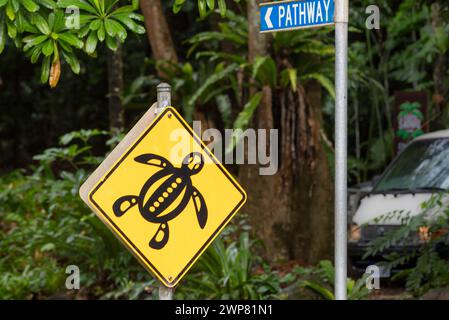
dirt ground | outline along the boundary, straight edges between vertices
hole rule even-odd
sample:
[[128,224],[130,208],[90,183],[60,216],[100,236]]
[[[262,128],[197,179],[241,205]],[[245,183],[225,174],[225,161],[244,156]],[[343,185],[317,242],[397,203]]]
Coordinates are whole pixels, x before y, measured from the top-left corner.
[[415,299],[411,294],[406,292],[404,288],[403,284],[395,283],[390,282],[388,279],[380,279],[380,289],[376,290],[376,289],[372,291],[368,298],[370,300],[404,300]]
[[409,293],[404,290],[404,284],[399,283],[391,282],[387,279],[381,279],[380,288],[379,290],[375,290],[369,295],[368,300],[416,300],[414,299],[422,300],[449,300],[449,288],[441,288],[433,289],[429,291],[422,296],[418,298],[413,296]]

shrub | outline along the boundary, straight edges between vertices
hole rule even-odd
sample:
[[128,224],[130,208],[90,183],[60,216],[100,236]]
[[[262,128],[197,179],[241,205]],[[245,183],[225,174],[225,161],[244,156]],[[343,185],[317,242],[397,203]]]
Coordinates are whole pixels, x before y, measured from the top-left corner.
[[37,297],[46,297],[60,293],[71,294],[65,291],[66,265],[76,265],[80,268],[81,284],[90,290],[77,292],[79,298],[90,297],[101,297],[112,288],[120,291],[124,288],[131,288],[131,284],[144,282],[148,284],[153,282],[130,254],[126,251],[109,231],[82,202],[78,195],[78,189],[87,176],[87,169],[99,163],[100,158],[93,155],[89,141],[97,137],[104,137],[107,133],[97,130],[84,130],[61,136],[59,147],[47,149],[35,158],[39,164],[32,167],[29,175],[23,170],[15,171],[1,178],[0,201],[0,298],[6,299],[15,298],[21,299]]
[[[297,267],[293,271],[301,277],[298,283],[299,287],[303,287],[319,295],[322,299],[329,300],[335,300],[334,291],[334,284],[335,270],[333,264],[328,260],[321,260],[316,268],[305,268]],[[356,280],[349,278],[347,280],[347,298],[350,300],[355,300],[366,299],[370,292],[365,283],[365,277]],[[305,276],[310,279],[301,279]]]
[[421,211],[418,215],[410,216],[409,213],[401,211],[397,212],[393,212],[379,218],[379,221],[389,219],[396,215],[401,215],[403,224],[398,228],[373,241],[366,255],[364,256],[374,255],[388,248],[401,243],[419,240],[417,238],[419,228],[423,231],[418,245],[415,249],[408,253],[394,252],[386,256],[386,261],[383,263],[384,267],[390,270],[395,267],[403,265],[409,262],[416,262],[412,268],[408,268],[396,274],[393,279],[406,279],[406,289],[416,296],[422,295],[430,289],[449,286],[449,270],[448,266],[449,252],[449,205],[447,201],[448,193],[442,192],[432,195],[428,200],[421,204]]
[[[92,151],[92,140],[105,139],[108,133],[98,130],[83,130],[62,136],[58,147],[48,149],[35,157],[39,164],[31,167],[28,173],[24,170],[18,170],[0,178],[0,299],[14,299],[45,298],[64,295],[70,298],[136,299],[141,298],[152,299],[157,297],[157,284],[115,237],[79,198],[78,191],[81,184],[87,178],[89,170],[100,163],[102,157],[95,156]],[[257,299],[279,297],[281,280],[260,258],[251,252],[254,241],[250,240],[247,232],[240,233],[248,227],[241,218],[227,228],[222,237],[218,238],[194,267],[177,291],[177,298],[226,299],[248,298]],[[67,291],[65,287],[65,270],[68,265],[76,265],[80,268],[81,291]],[[255,266],[263,266],[266,273],[254,273]],[[114,137],[105,142],[112,146],[119,140]]]
[[[272,271],[270,267],[258,256],[253,253],[253,248],[255,241],[250,241],[248,232],[244,232],[240,234],[238,241],[232,241],[226,246],[226,237],[221,238],[217,238],[211,246],[199,260],[192,272],[183,282],[177,293],[177,298],[201,299],[199,298],[216,299],[275,299],[286,298],[286,295],[281,293],[281,284],[287,279],[284,277],[280,277],[278,273]],[[262,267],[263,272],[255,272],[256,265]]]
[[[105,141],[108,133],[97,130],[83,130],[62,136],[58,147],[48,149],[34,159],[38,162],[28,170],[16,170],[0,178],[0,299],[87,298],[114,299],[156,299],[158,284],[79,198],[78,190],[90,171],[103,159],[93,153],[92,143],[102,139],[109,147],[121,140],[115,137]],[[255,253],[255,247],[261,242],[250,239],[249,227],[244,214],[239,214],[206,251],[174,292],[176,299],[283,299],[288,297],[286,286],[300,285],[316,290],[319,285],[325,286],[330,293],[332,283],[331,264],[323,261],[319,268],[302,269],[297,273],[276,271]],[[70,291],[65,289],[66,271],[67,265],[77,265],[80,270],[81,290]],[[306,282],[301,278],[307,274],[318,275],[318,282]],[[327,293],[322,298],[329,298]],[[360,289],[358,283],[354,288]]]

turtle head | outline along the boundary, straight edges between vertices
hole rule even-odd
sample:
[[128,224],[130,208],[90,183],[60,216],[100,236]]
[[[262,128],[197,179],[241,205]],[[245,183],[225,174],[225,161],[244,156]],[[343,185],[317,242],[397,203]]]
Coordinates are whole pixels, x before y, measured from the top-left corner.
[[203,167],[204,163],[203,158],[201,154],[197,152],[194,152],[189,154],[184,158],[182,167],[192,175],[197,174]]

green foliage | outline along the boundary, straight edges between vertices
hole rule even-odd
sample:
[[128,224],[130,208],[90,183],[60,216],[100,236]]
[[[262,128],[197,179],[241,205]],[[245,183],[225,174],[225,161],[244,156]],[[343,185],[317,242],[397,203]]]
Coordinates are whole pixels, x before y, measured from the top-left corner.
[[[87,176],[87,169],[98,165],[102,158],[94,155],[91,145],[94,140],[106,140],[107,132],[93,129],[72,132],[62,136],[58,147],[51,148],[34,157],[38,163],[28,174],[22,170],[15,171],[0,179],[0,270],[0,299],[46,298],[55,295],[65,295],[70,298],[135,299],[157,299],[157,284],[95,215],[82,202],[77,194],[80,186]],[[321,292],[324,298],[331,298],[333,268],[329,262],[323,261],[318,269],[309,269],[294,273],[281,273],[272,269],[262,258],[255,253],[258,242],[250,239],[245,216],[240,215],[206,251],[176,290],[176,299],[283,299],[289,297],[285,288],[296,284]],[[76,265],[80,268],[81,290],[75,292],[65,290],[65,268],[69,265]],[[350,298],[361,298],[365,295],[358,282],[348,280]],[[318,276],[317,282],[301,279],[305,274]],[[105,144],[112,145],[116,143],[116,137],[111,137]]]
[[[67,134],[58,147],[47,149],[35,158],[35,166],[27,170],[19,170],[1,178],[0,201],[0,296],[13,297],[47,296],[63,289],[64,267],[73,260],[81,266],[83,276],[89,285],[89,294],[96,297],[113,298],[130,297],[134,298],[153,297],[153,283],[132,258],[78,199],[77,188],[90,168],[101,159],[83,139],[103,140],[104,131]],[[255,58],[253,63],[248,62],[248,22],[240,5],[233,3],[234,12],[227,8],[224,0],[177,0],[172,2],[175,13],[182,9],[187,23],[173,24],[172,29],[178,54],[188,52],[175,67],[155,63],[173,86],[174,99],[183,109],[185,115],[191,119],[196,107],[209,114],[215,110],[222,118],[224,127],[246,128],[260,103],[262,86],[270,86],[275,90],[289,88],[293,91],[310,81],[318,81],[326,92],[323,124],[325,133],[333,132],[333,28],[323,28],[270,35],[269,55]],[[371,2],[364,0],[351,3],[351,37],[349,72],[350,83],[349,122],[350,142],[359,136],[360,144],[350,143],[350,176],[362,181],[383,168],[393,154],[392,99],[390,92],[411,88],[433,90],[432,71],[437,55],[447,53],[449,34],[446,3],[441,0],[443,25],[437,28],[432,27],[431,6],[435,2],[404,0],[398,5],[392,2],[380,1],[382,32],[366,31],[364,9]],[[41,65],[41,79],[56,84],[61,69],[67,65],[77,74],[85,63],[89,68],[89,75],[97,81],[88,83],[95,86],[107,83],[100,67],[78,61],[81,51],[88,53],[85,57],[96,56],[104,48],[113,49],[130,34],[143,32],[142,17],[136,14],[137,0],[116,2],[99,0],[60,1],[46,0],[0,0],[0,53],[6,48],[10,57],[16,51],[9,50],[13,44],[24,51],[31,61]],[[403,274],[408,280],[410,291],[445,284],[444,260],[430,250],[416,252],[414,256],[390,257],[400,264],[422,256],[417,268]],[[139,69],[136,65],[150,65],[125,91],[124,102],[127,107],[136,99],[149,100],[150,87],[160,81],[148,57],[144,62],[127,55],[124,70]],[[37,107],[28,112],[33,115],[32,127],[45,128],[49,125],[66,127],[67,123],[61,124],[61,114],[55,111],[65,101],[40,95],[36,100]],[[200,268],[190,275],[204,281],[205,288],[212,280],[219,284],[212,291],[215,296],[249,296],[255,293],[220,282],[225,273],[202,277]],[[88,119],[91,126],[107,126],[98,117],[101,97],[79,105],[73,127],[77,127]],[[3,77],[3,83],[11,82],[18,87],[18,91],[9,89],[5,101],[16,95],[37,96],[36,88],[22,83],[31,75],[24,73],[15,82]],[[20,154],[36,141],[24,135],[12,141],[2,141],[2,145],[15,150],[3,154]],[[65,9],[70,4],[79,5],[81,29],[67,29]],[[380,251],[412,234],[422,222],[417,218],[409,224],[409,232],[405,228],[382,245],[377,244]],[[23,118],[14,112],[12,116],[5,116],[0,127],[4,133],[14,128],[14,118]],[[257,268],[264,264],[252,255],[247,279],[258,277]],[[332,284],[311,282],[317,292],[322,285],[322,295],[331,298]],[[192,8],[200,10],[201,23],[193,23],[190,15]],[[279,279],[269,277],[270,272],[263,272],[272,288],[277,287]],[[41,135],[46,144],[57,135],[53,128],[50,133]],[[223,238],[222,243],[240,248],[240,241]],[[221,259],[225,266],[245,257]],[[255,295],[263,297],[274,297],[271,289]],[[330,160],[333,156],[331,142],[326,148]],[[107,145],[115,145],[120,138],[115,137]],[[78,92],[69,85],[64,92]],[[145,51],[139,46],[133,46],[132,51]],[[209,297],[204,289],[198,296]],[[104,88],[97,95],[103,97],[106,92]],[[64,114],[73,114],[66,107]],[[74,231],[77,236],[68,241]],[[257,287],[257,281],[247,280]],[[210,252],[218,249],[215,243]],[[217,293],[220,285],[224,292]]]
[[105,41],[110,50],[117,50],[117,40],[123,44],[127,36],[127,29],[135,33],[140,34],[146,33],[144,27],[139,24],[144,19],[141,15],[134,13],[135,9],[132,5],[128,5],[117,8],[113,5],[118,1],[112,1],[104,0],[86,2],[82,1],[66,0],[58,0],[58,6],[65,9],[75,5],[79,7],[82,11],[80,15],[80,28],[78,34],[78,38],[85,38],[84,50],[89,54],[94,54],[98,41],[102,42]]
[[[227,10],[226,1],[224,0],[191,0],[197,2],[198,10],[199,13],[201,18],[202,18],[206,17],[209,13],[214,11],[217,6],[221,16],[225,16]],[[175,0],[173,4],[173,13],[177,13],[182,9],[184,5],[189,0]],[[234,0],[235,3],[239,3],[241,1],[239,0]]]
[[[204,65],[208,66],[215,65],[215,71],[205,77],[198,71],[194,71],[195,67],[189,63],[186,73],[186,64],[162,70],[168,75],[166,81],[173,83],[174,91],[180,91],[183,101],[184,113],[189,120],[197,103],[203,105],[214,99],[222,107],[229,102],[240,105],[242,109],[234,122],[234,129],[245,129],[261,99],[260,92],[263,86],[269,86],[275,88],[291,86],[292,90],[296,91],[299,84],[305,84],[311,80],[316,80],[330,93],[331,97],[335,96],[333,85],[329,76],[333,74],[333,55],[334,51],[332,43],[328,37],[331,30],[313,30],[292,34],[288,37],[277,33],[273,40],[274,54],[258,57],[251,64],[246,58],[248,54],[248,22],[244,17],[228,9],[225,15],[218,23],[218,30],[199,32],[185,42],[190,45],[187,56],[194,56],[199,70],[205,69]],[[243,97],[243,91],[251,87],[255,93],[248,97]],[[222,42],[232,46],[233,50],[223,50]],[[225,121],[228,125],[231,121],[228,117]],[[278,63],[282,60],[292,62],[284,63]],[[243,81],[250,78],[252,81]],[[290,55],[287,60],[286,54]]]
[[[329,37],[331,29],[326,28],[315,29],[299,32],[275,34],[273,40],[273,47],[276,57],[282,57],[288,53],[288,62],[278,67],[280,74],[280,85],[285,86],[291,85],[293,91],[296,91],[298,83],[304,85],[311,80],[315,80],[325,89],[332,99],[335,99],[335,93],[333,81],[333,76],[334,48],[331,37]],[[258,63],[257,58],[255,64]]]
[[[233,121],[231,112],[231,106],[235,106],[236,101],[241,101],[243,97],[241,93],[242,86],[248,87],[246,83],[242,83],[241,79],[248,64],[246,59],[247,43],[247,22],[244,17],[227,9],[225,19],[218,23],[218,30],[199,32],[188,38],[185,42],[189,47],[187,52],[188,61],[175,64],[165,61],[154,61],[155,68],[162,75],[159,79],[152,75],[145,75],[152,72],[147,70],[131,84],[129,92],[125,96],[125,102],[128,103],[134,99],[144,95],[148,92],[149,86],[161,80],[170,84],[174,93],[173,101],[182,108],[183,115],[188,121],[192,121],[194,110],[200,106],[205,109],[214,108],[222,117],[223,122],[230,125]],[[221,50],[221,41],[230,42],[238,48],[235,52],[226,52]],[[151,62],[146,64],[151,67]]]
[[[406,278],[406,289],[417,296],[422,295],[432,288],[445,287],[449,285],[448,256],[442,252],[449,244],[449,208],[447,200],[448,193],[440,193],[433,195],[426,201],[421,204],[421,213],[411,217],[410,213],[402,210],[391,212],[378,218],[376,222],[381,223],[396,218],[401,218],[401,226],[374,240],[371,244],[365,256],[366,257],[378,254],[391,247],[397,245],[404,243],[415,244],[417,247],[409,252],[394,252],[386,256],[383,264],[388,270],[412,262],[416,262],[416,266],[412,268],[408,268],[395,275],[394,278]],[[418,238],[419,229],[423,227],[427,234],[422,235],[423,239]]]
[[[425,70],[434,63],[436,55],[446,53],[449,48],[449,24],[447,18],[447,5],[440,1],[443,24],[435,30],[432,24],[431,7],[435,2],[405,0],[401,4],[395,16],[391,18],[388,28],[389,40],[388,38],[386,44],[391,51],[400,48],[401,50],[394,51],[389,67],[395,79],[409,83],[417,83],[417,89],[423,89],[428,88],[432,85],[432,81],[428,79],[429,73]],[[410,38],[416,40],[410,42]]]
[[[318,268],[311,269],[307,269],[299,267],[295,269],[296,274],[303,275],[313,276],[312,279],[303,280],[299,279],[299,286],[306,288],[320,295],[325,300],[335,300],[334,291],[335,268],[329,260],[324,260],[319,263]],[[365,277],[354,280],[348,277],[347,284],[347,296],[349,300],[357,300],[366,299],[369,293],[369,288],[368,290],[365,284]]]
[[234,123],[233,128],[234,128],[233,135],[231,138],[231,143],[227,146],[226,151],[227,153],[232,151],[242,138],[243,132],[248,126],[249,123],[252,118],[254,113],[256,109],[259,105],[262,98],[262,92],[258,92],[252,96],[250,100],[245,105],[242,110],[237,117]]
[[[7,38],[13,40],[16,46],[22,49],[33,64],[41,60],[41,83],[49,82],[50,87],[55,87],[58,83],[61,71],[61,60],[65,61],[76,75],[80,72],[80,64],[75,53],[76,50],[83,49],[87,54],[92,55],[96,52],[98,42],[105,41],[108,48],[112,50],[116,50],[118,42],[123,43],[128,35],[126,29],[138,34],[144,33],[145,29],[138,23],[144,20],[141,15],[135,13],[137,1],[133,1],[133,5],[124,5],[116,8],[118,1],[110,0],[61,0],[57,1],[49,0],[5,0],[0,2],[0,53],[4,50]],[[79,16],[75,13],[69,14],[63,9],[72,9],[76,7],[79,11]]]
[[[271,299],[284,297],[280,293],[282,280],[280,276],[270,270],[269,266],[263,262],[261,258],[253,254],[254,241],[250,241],[247,231],[240,234],[238,241],[232,241],[228,244],[221,238],[216,239],[212,245],[200,259],[193,269],[191,274],[183,282],[176,291],[176,299],[200,299],[206,297],[209,299]],[[263,266],[263,272],[255,273],[254,268],[258,265]]]
[[[254,62],[250,64],[247,59],[248,53],[248,23],[245,17],[227,9],[225,14],[217,23],[217,28],[212,31],[204,31],[196,33],[184,42],[190,46],[187,52],[187,58],[193,58],[189,61],[173,64],[163,61],[155,62],[156,66],[164,81],[170,83],[176,94],[174,98],[175,102],[182,107],[184,117],[190,122],[193,118],[194,109],[201,107],[202,111],[214,108],[222,118],[224,125],[229,126],[234,123],[233,128],[245,130],[262,98],[260,92],[263,86],[269,86],[275,88],[291,86],[292,90],[296,91],[299,84],[304,84],[311,80],[316,80],[330,93],[331,97],[335,96],[331,78],[333,65],[333,47],[331,39],[327,39],[331,30],[295,33],[293,39],[280,35],[276,36],[273,46],[277,50],[275,54],[255,58]],[[153,76],[141,76],[131,85],[132,93],[124,98],[126,102],[142,94],[147,90],[148,84],[155,80]],[[291,61],[299,64],[295,65],[284,65],[277,62],[284,53],[288,53],[295,57]],[[237,119],[232,119],[231,106],[238,111]],[[188,1],[175,1],[174,6],[181,6]],[[224,42],[233,49],[223,49]],[[251,96],[247,96],[248,89],[254,89]],[[317,61],[312,64],[304,63],[312,59]]]
[[335,90],[333,82],[328,78],[324,75],[319,73],[311,73],[303,76],[302,75],[302,80],[306,80],[313,79],[317,81],[321,84],[323,88],[327,90],[327,91],[334,100],[335,98]]
[[171,84],[174,91],[178,92],[181,99],[180,105],[182,106],[184,116],[188,121],[192,121],[193,117],[193,113],[197,104],[206,104],[216,99],[232,87],[235,83],[235,72],[240,67],[236,64],[227,65],[224,63],[218,63],[217,65],[202,63],[198,64],[198,69],[194,69],[192,64],[188,63],[176,65],[172,64],[165,66],[161,63],[158,67],[163,70],[165,75],[165,80]]
[[[392,145],[382,142],[383,137],[389,136],[394,137],[395,132],[394,127],[395,116],[394,107],[394,100],[390,93],[395,91],[426,90],[433,91],[435,83],[432,75],[437,65],[437,56],[441,54],[448,54],[446,45],[449,41],[449,33],[441,30],[449,30],[448,5],[445,1],[404,0],[399,2],[379,1],[375,4],[380,8],[381,15],[380,20],[381,30],[368,30],[365,25],[366,19],[365,9],[371,2],[366,0],[352,2],[350,8],[351,23],[350,30],[356,40],[350,43],[349,53],[348,76],[351,80],[349,84],[349,135],[354,142],[350,147],[349,152],[357,163],[357,182],[365,181],[372,174],[379,174],[379,170],[389,162],[395,155]],[[435,17],[432,16],[432,5],[440,5],[439,15],[441,26],[434,28]],[[374,142],[380,142],[376,148],[383,156],[382,163],[378,162],[379,158],[370,156]],[[446,70],[441,70],[441,74],[447,79],[449,75]],[[374,164],[368,157],[373,158]],[[430,113],[432,117],[432,107]]]
[[368,149],[368,162],[366,165],[371,169],[375,169],[384,168],[385,162],[386,164],[388,159],[389,155],[388,149],[389,150],[393,147],[394,139],[392,132],[386,131],[388,132],[384,132],[384,137],[377,137],[371,141],[371,144]]
[[92,154],[92,149],[88,143],[92,139],[99,139],[105,136],[105,132],[94,130],[84,130],[63,136],[59,147],[46,150],[35,158],[38,162],[30,174],[18,170],[0,179],[0,252],[0,297],[4,299],[19,298],[45,297],[60,293],[70,295],[70,292],[65,292],[65,268],[72,264],[79,266],[82,286],[89,289],[88,295],[102,297],[107,291],[109,296],[138,284],[151,285],[152,281],[145,272],[112,234],[78,197],[78,189],[87,176],[86,165],[98,165],[100,159]]
[[263,93],[259,92],[255,94],[252,97],[244,107],[237,117],[237,118],[234,123],[234,129],[245,129],[248,125],[251,118],[260,102],[262,97],[262,94]]
[[[271,56],[265,56],[263,57],[256,57],[254,63],[252,67],[252,78],[253,78],[260,83],[258,84],[262,86],[266,85],[270,86],[275,87],[277,83],[277,72],[275,62]],[[296,84],[296,73],[292,78],[289,71],[289,79],[292,83],[292,88],[294,81]],[[286,69],[289,70],[295,70],[293,69]]]
[[[92,168],[100,163],[102,158],[94,155],[91,144],[96,140],[104,141],[108,145],[115,145],[117,138],[113,137],[106,141],[107,132],[94,129],[67,133],[60,138],[59,146],[45,150],[33,158],[39,163],[27,173],[23,170],[14,171],[0,179],[0,275],[0,299],[13,299],[46,298],[55,295],[65,295],[71,298],[134,299],[153,299],[157,297],[157,284],[105,226],[79,198],[78,189],[88,174],[87,168]],[[275,272],[258,256],[253,253],[255,241],[250,240],[246,222],[241,218],[226,229],[223,236],[217,239],[195,265],[176,292],[178,298],[219,299],[271,299],[285,297],[280,287],[288,280]],[[65,286],[65,268],[69,265],[76,265],[80,268],[81,282],[81,291],[66,291]]]
[[[28,174],[22,170],[15,171],[0,179],[0,253],[0,298],[5,299],[27,299],[66,295],[70,298],[135,299],[157,299],[157,284],[95,215],[82,202],[78,195],[78,189],[87,176],[87,169],[99,164],[101,157],[93,155],[91,144],[93,140],[105,140],[108,132],[97,130],[82,130],[61,136],[59,146],[48,149],[34,158],[39,162]],[[292,273],[282,274],[274,270],[259,256],[254,253],[257,242],[250,239],[246,221],[243,215],[227,228],[221,237],[217,238],[188,274],[176,291],[176,299],[284,299],[289,295],[283,289],[298,279]],[[65,290],[66,267],[73,264],[80,268],[82,290],[74,292]],[[105,142],[109,145],[115,143],[117,138],[113,137]],[[327,265],[324,261],[319,270],[323,270]]]
[[205,94],[205,92],[216,86],[218,82],[222,80],[229,75],[234,72],[238,69],[238,65],[234,64],[231,64],[226,67],[225,68],[223,64],[219,64],[217,67],[215,72],[208,77],[205,81],[195,92],[189,99],[187,103],[187,106],[192,109],[199,97]]

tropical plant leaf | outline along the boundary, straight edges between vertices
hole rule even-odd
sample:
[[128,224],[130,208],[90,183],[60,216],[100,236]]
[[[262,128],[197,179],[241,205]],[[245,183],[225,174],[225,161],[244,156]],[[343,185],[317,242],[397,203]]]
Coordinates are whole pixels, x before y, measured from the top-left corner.
[[326,90],[331,96],[335,101],[335,90],[333,82],[328,78],[325,75],[317,73],[311,73],[300,77],[303,80],[314,79],[318,81]]

